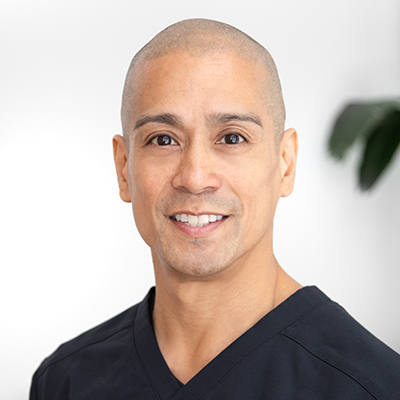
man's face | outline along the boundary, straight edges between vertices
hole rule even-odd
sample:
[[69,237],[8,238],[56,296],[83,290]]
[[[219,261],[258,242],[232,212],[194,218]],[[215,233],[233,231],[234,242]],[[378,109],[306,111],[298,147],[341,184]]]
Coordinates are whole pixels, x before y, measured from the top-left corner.
[[147,62],[136,71],[133,78],[134,97],[128,160],[126,171],[130,197],[138,230],[151,249],[155,266],[168,268],[190,277],[205,277],[261,257],[267,251],[272,251],[272,229],[274,212],[281,193],[282,172],[279,159],[274,143],[272,122],[267,113],[262,93],[266,73],[260,65],[226,54],[212,54],[199,58],[183,53],[174,53]]

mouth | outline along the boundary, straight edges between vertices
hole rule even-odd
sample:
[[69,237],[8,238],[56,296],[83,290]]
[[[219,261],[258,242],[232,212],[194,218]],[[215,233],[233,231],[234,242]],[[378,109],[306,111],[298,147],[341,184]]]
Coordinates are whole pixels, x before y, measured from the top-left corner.
[[205,227],[218,222],[228,217],[227,216],[215,214],[203,214],[197,215],[187,214],[181,213],[183,214],[177,214],[170,217],[173,221],[176,221],[184,224],[190,227],[196,228],[200,228]]

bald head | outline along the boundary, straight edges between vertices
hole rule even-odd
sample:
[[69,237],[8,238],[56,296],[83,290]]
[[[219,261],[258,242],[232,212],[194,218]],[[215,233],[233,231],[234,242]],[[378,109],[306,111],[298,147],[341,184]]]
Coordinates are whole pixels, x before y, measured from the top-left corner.
[[203,19],[192,19],[179,22],[168,27],[159,33],[136,54],[131,63],[126,77],[122,102],[121,115],[124,138],[128,142],[131,129],[130,123],[134,105],[133,103],[135,88],[132,82],[134,74],[148,62],[154,59],[174,53],[183,52],[195,57],[204,57],[210,54],[220,53],[225,54],[227,53],[239,58],[256,63],[262,66],[265,71],[264,82],[260,82],[266,107],[273,124],[275,143],[279,144],[284,131],[285,115],[285,110],[279,78],[275,64],[269,52],[257,42],[241,31],[227,24],[216,21]]

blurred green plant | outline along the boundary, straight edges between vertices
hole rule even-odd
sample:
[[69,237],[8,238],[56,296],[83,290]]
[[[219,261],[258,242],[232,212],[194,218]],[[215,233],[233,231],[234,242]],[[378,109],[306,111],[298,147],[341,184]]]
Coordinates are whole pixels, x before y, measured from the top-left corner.
[[352,103],[345,106],[336,119],[329,140],[329,151],[332,157],[342,160],[348,150],[354,143],[359,142],[363,145],[363,149],[358,171],[358,180],[359,186],[362,191],[370,190],[379,179],[390,163],[400,143],[400,98],[392,100],[376,102]]

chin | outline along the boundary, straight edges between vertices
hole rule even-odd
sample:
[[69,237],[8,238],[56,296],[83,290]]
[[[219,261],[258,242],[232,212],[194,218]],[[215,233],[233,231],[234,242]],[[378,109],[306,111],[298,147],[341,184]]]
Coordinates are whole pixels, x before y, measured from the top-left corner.
[[201,264],[198,263],[190,265],[182,265],[176,266],[168,265],[168,267],[176,272],[180,275],[184,277],[191,278],[205,278],[213,276],[217,274],[225,268],[213,265],[207,263]]
[[199,256],[195,254],[191,254],[188,258],[174,256],[171,254],[164,254],[162,257],[163,264],[172,271],[177,273],[183,277],[194,278],[205,278],[213,276],[227,269],[232,263],[235,257],[232,253],[229,257],[222,257],[219,259],[215,259],[215,254],[207,256]]
[[194,278],[205,278],[213,276],[227,269],[239,258],[240,248],[240,236],[237,234],[218,240],[207,238],[194,238],[181,240],[177,240],[173,237],[168,237],[168,235],[161,235],[156,247],[159,250],[155,252],[159,261],[161,266],[172,272],[176,272],[183,277]]

